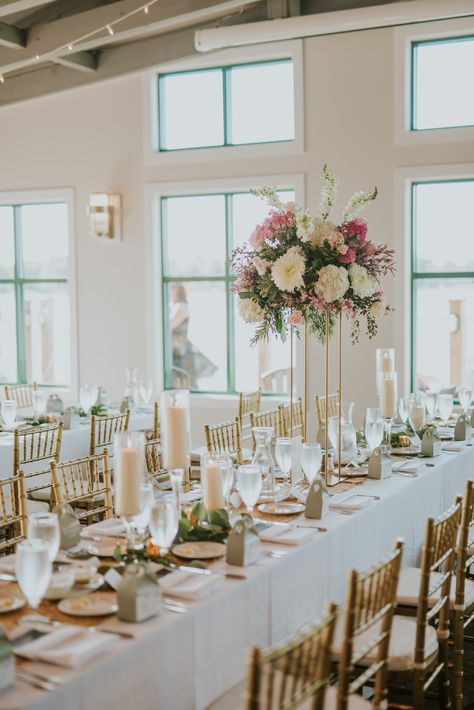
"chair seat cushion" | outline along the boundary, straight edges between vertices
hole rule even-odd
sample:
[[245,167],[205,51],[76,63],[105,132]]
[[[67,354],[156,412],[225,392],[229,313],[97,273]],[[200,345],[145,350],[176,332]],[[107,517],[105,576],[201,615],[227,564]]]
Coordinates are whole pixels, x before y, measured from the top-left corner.
[[[398,604],[408,606],[417,606],[418,602],[420,587],[421,569],[413,567],[405,567],[401,569],[398,587],[397,598]],[[474,602],[474,582],[466,580],[465,585],[465,598],[464,607],[469,608]],[[456,592],[456,579],[454,576],[451,581],[450,600],[450,608],[454,607]],[[435,586],[437,581],[442,577],[439,573],[433,572],[430,578],[431,585]],[[429,599],[430,606],[434,606],[439,599],[439,591]]]
[[[347,706],[348,710],[369,710],[372,706],[369,701],[364,699],[361,695],[355,693],[350,695]],[[326,691],[324,705],[324,710],[332,710],[336,708],[338,696],[337,691],[337,686],[331,686]],[[311,705],[306,706],[311,709]],[[306,707],[304,704],[302,708]]]
[[[416,634],[416,619],[394,615],[389,650],[388,670],[397,672],[406,671],[413,669]],[[340,657],[344,640],[344,614],[341,614],[336,626],[332,650],[332,660],[337,661]],[[438,648],[437,634],[433,627],[427,626],[425,641],[425,660],[429,660],[437,654]],[[378,635],[380,631],[380,621],[372,627],[358,636],[355,641],[354,647],[355,651],[359,651]],[[368,666],[377,660],[378,647],[361,660],[361,665]]]
[[51,500],[51,495],[52,491],[50,486],[49,488],[40,489],[32,492],[28,494],[34,500],[46,502],[49,504]]
[[38,512],[43,513],[49,511],[49,503],[44,502],[40,501],[27,499],[26,503],[27,511],[27,515]]

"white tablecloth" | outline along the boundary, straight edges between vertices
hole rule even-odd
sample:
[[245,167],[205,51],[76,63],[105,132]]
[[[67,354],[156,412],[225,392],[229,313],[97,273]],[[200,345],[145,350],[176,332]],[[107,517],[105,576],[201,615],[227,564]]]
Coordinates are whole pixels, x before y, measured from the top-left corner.
[[[368,481],[354,490],[381,497],[366,508],[350,516],[331,512],[321,521],[313,523],[327,527],[327,533],[316,532],[311,540],[298,548],[288,548],[288,555],[278,560],[264,556],[255,564],[240,571],[247,576],[245,581],[222,579],[220,587],[208,600],[190,603],[192,609],[183,615],[164,610],[160,617],[140,625],[127,625],[136,635],[134,640],[120,640],[110,653],[80,671],[53,670],[65,674],[71,682],[50,693],[19,685],[0,696],[0,710],[16,707],[46,710],[101,710],[116,708],[123,710],[191,710],[204,708],[224,691],[242,679],[246,673],[247,647],[280,641],[320,613],[330,598],[343,603],[348,573],[352,568],[365,569],[385,555],[400,535],[406,541],[404,564],[412,564],[418,561],[426,517],[438,515],[450,506],[456,494],[463,494],[466,479],[474,475],[474,451],[471,446],[461,453],[443,455],[431,461],[436,466],[423,468],[417,478],[392,477],[382,481]],[[222,561],[214,564],[215,572],[224,571],[228,565]],[[266,549],[283,549],[283,545],[265,543]]]

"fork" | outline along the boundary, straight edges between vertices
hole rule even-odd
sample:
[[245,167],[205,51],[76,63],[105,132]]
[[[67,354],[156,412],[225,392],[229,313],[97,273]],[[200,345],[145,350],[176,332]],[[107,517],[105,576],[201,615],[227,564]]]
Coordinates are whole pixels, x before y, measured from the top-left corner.
[[55,690],[57,686],[54,684],[34,677],[23,671],[15,670],[15,678],[20,681],[28,684],[32,686],[43,690],[50,691]]
[[264,554],[272,558],[279,559],[285,557],[288,553],[287,551],[279,550],[264,550]]

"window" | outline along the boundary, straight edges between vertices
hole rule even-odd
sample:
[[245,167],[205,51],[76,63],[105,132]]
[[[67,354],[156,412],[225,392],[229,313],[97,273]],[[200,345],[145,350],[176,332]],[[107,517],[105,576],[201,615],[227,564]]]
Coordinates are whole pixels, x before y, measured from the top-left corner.
[[164,74],[158,75],[159,151],[171,151],[198,148],[232,146],[260,143],[290,141],[295,139],[293,60],[283,59],[263,62]]
[[412,130],[419,130],[474,126],[474,87],[473,78],[474,56],[474,36],[456,38],[418,42],[412,43],[412,109],[411,126]]
[[40,385],[67,386],[71,381],[71,336],[68,279],[69,259],[68,206],[66,202],[27,204],[0,204],[0,382],[12,383],[36,381]]
[[[261,386],[263,391],[284,394],[288,389],[289,359],[289,346],[273,339],[254,347],[249,347],[254,327],[243,322],[236,311],[236,299],[231,292],[233,278],[228,262],[232,249],[247,240],[256,224],[264,219],[267,213],[267,205],[247,192],[221,192],[210,194],[167,196],[161,197],[162,273],[162,300],[164,312],[164,381],[167,388],[185,386],[196,392],[228,393],[251,390]],[[280,194],[285,201],[294,200],[294,191],[284,190]]]
[[474,385],[474,243],[470,229],[474,199],[474,179],[413,183],[412,188],[412,241],[413,245],[412,268],[412,329],[413,335],[412,384],[422,388],[442,389],[454,385],[467,384]]

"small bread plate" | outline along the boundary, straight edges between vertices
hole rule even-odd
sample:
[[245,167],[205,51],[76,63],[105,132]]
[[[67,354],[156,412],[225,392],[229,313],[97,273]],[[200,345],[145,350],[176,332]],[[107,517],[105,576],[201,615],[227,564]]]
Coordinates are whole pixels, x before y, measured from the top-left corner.
[[226,553],[226,545],[222,543],[210,542],[185,542],[174,546],[172,549],[173,553],[178,556],[187,559],[213,559],[223,557]]
[[417,456],[420,452],[420,448],[416,446],[411,446],[407,447],[400,447],[392,448],[390,452],[392,456],[403,456],[401,457],[410,456]]
[[95,617],[111,615],[117,612],[118,608],[116,596],[114,593],[97,593],[84,596],[64,599],[58,604],[58,608],[62,613],[73,616],[82,617]]
[[258,510],[263,513],[273,515],[294,515],[303,512],[305,509],[305,505],[300,503],[280,503],[265,503],[258,506]]
[[26,602],[24,598],[16,594],[9,594],[7,595],[0,596],[0,614],[12,612],[20,609],[24,607]]

